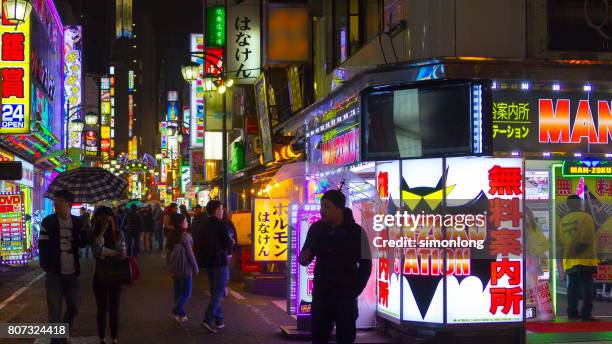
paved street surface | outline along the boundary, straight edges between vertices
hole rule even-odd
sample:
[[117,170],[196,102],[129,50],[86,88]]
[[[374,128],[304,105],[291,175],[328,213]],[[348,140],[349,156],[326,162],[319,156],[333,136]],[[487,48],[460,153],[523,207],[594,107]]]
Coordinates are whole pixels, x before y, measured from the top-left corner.
[[[181,326],[170,318],[169,312],[172,306],[172,285],[161,254],[142,254],[138,259],[142,277],[133,287],[126,287],[122,295],[120,338],[121,343],[228,343],[296,343],[280,336],[278,332],[279,325],[294,324],[294,319],[286,314],[283,308],[286,301],[277,297],[255,295],[245,292],[240,283],[231,283],[231,294],[224,300],[223,307],[226,318],[226,327],[217,334],[210,334],[200,325],[209,297],[207,279],[202,273],[194,279],[193,295],[187,306],[189,321]],[[0,274],[0,323],[11,322],[43,323],[47,321],[44,282],[44,273],[33,263],[30,267],[16,269]],[[77,318],[73,335],[73,344],[98,343],[95,316],[96,308],[91,283],[93,264],[92,259],[84,259],[82,263],[83,271],[81,282],[82,299],[80,312]],[[608,341],[589,340],[588,336],[563,335],[563,341],[556,341],[553,336],[531,334],[528,338],[528,343],[538,344],[555,342],[593,344],[612,343]],[[372,332],[359,332],[358,343],[391,343],[389,339]],[[21,339],[17,340],[0,339],[1,344],[24,343],[48,344],[48,340]]]
[[[138,257],[142,278],[132,287],[124,288],[120,307],[121,317],[120,334],[119,338],[121,343],[261,343],[292,343],[279,335],[279,325],[294,324],[294,320],[280,308],[285,301],[278,298],[250,294],[245,292],[238,283],[229,285],[233,292],[224,300],[223,307],[226,319],[226,327],[217,334],[210,334],[200,326],[209,297],[206,274],[198,275],[194,281],[193,294],[186,308],[190,321],[179,326],[170,316],[173,293],[170,276],[166,271],[164,257],[160,254],[143,254]],[[43,274],[36,266],[23,271],[19,277],[11,282],[5,279],[4,283],[0,283],[0,322],[12,322],[43,323],[47,320]],[[91,283],[94,261],[85,259],[82,264],[81,288],[82,296],[80,312],[76,320],[73,335],[73,343],[98,343],[95,316],[96,307]],[[359,343],[381,343],[379,336],[367,332],[359,335]],[[48,343],[48,339],[44,340],[23,339],[17,340],[0,339],[0,343]],[[10,302],[3,302],[16,291],[21,291],[17,297],[13,296]],[[107,339],[110,334],[107,329]]]

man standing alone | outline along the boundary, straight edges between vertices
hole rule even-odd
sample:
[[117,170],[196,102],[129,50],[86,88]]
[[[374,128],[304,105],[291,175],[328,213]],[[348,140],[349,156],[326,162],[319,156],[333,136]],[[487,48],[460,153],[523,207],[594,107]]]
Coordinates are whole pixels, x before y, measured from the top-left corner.
[[[63,189],[55,193],[53,202],[55,213],[46,217],[42,223],[39,240],[40,262],[41,267],[46,273],[47,304],[50,323],[68,323],[71,329],[78,311],[80,300],[78,277],[80,273],[79,254],[79,248],[84,248],[88,240],[87,234],[83,229],[78,217],[70,215],[70,211],[74,198],[73,194]],[[62,303],[65,298],[67,306],[66,312],[62,318]],[[60,340],[54,339],[51,343],[56,343]]]
[[311,314],[311,331],[313,344],[328,343],[335,323],[337,344],[354,343],[356,336],[356,322],[358,315],[358,309],[357,298],[366,286],[372,270],[371,258],[367,236],[362,228],[355,222],[351,211],[345,207],[346,197],[338,190],[329,190],[321,197],[321,220],[316,222],[310,227],[303,247],[300,253],[299,262],[302,266],[307,266],[316,258]]
[[233,243],[222,221],[224,210],[223,205],[218,200],[213,200],[207,204],[206,209],[209,217],[197,223],[198,228],[193,227],[194,243],[194,249],[197,261],[199,266],[206,269],[208,277],[210,289],[211,299],[205,313],[205,317],[201,324],[204,327],[210,332],[215,333],[220,329],[225,327],[224,318],[221,309],[221,303],[229,278],[229,270],[227,258]]

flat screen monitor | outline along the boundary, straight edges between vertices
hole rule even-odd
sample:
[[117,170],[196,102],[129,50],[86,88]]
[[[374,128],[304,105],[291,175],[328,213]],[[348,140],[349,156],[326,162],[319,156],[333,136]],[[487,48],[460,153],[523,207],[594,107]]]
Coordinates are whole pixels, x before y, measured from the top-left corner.
[[459,83],[441,83],[419,87],[401,86],[368,89],[363,92],[362,126],[364,133],[362,145],[363,161],[390,160],[408,158],[468,155],[472,153],[472,124],[473,120],[472,101],[472,86],[468,81]]

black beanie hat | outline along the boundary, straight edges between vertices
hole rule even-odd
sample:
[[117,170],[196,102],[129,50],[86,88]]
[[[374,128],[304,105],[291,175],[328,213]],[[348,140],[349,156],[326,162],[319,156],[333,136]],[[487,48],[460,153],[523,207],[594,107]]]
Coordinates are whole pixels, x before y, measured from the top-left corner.
[[320,201],[327,200],[333,203],[336,207],[340,208],[344,208],[346,204],[346,198],[343,193],[339,190],[332,189],[325,192]]

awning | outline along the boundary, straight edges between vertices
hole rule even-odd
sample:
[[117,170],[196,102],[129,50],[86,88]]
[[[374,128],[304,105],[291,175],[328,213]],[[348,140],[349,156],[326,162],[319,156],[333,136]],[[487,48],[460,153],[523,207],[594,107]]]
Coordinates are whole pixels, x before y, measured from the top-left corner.
[[18,152],[30,158],[35,159],[48,155],[53,148],[60,141],[53,133],[43,126],[39,124],[35,124],[35,129],[28,134],[22,135],[4,135],[0,136],[0,143],[15,152]]
[[66,166],[70,165],[73,161],[69,156],[66,151],[67,150],[57,150],[52,153],[40,158],[35,161],[35,165],[41,168],[45,169],[54,170],[58,172],[62,172],[65,171]]

